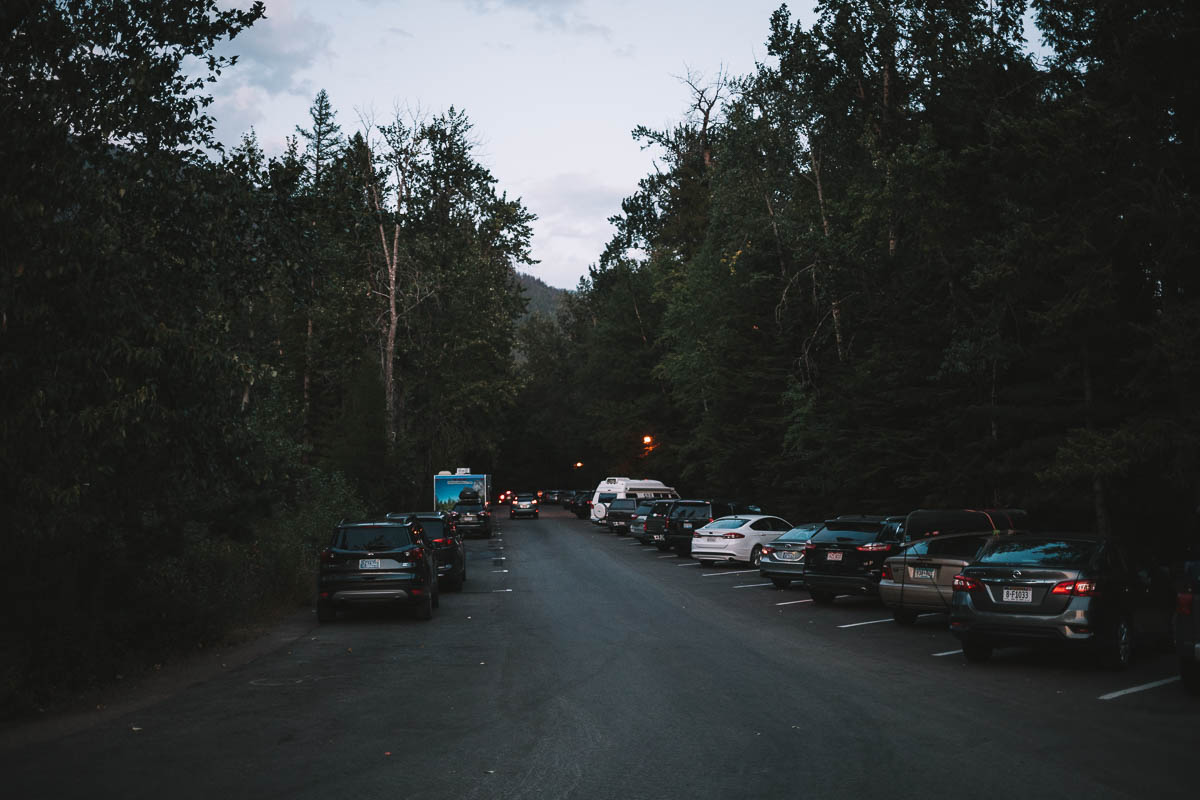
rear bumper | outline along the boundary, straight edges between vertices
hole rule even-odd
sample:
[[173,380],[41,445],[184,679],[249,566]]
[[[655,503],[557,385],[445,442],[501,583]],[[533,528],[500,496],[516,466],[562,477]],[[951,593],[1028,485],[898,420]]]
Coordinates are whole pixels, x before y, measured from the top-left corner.
[[805,573],[805,584],[809,589],[832,592],[838,594],[865,595],[878,595],[878,584],[868,576],[851,576],[820,574],[809,571]]

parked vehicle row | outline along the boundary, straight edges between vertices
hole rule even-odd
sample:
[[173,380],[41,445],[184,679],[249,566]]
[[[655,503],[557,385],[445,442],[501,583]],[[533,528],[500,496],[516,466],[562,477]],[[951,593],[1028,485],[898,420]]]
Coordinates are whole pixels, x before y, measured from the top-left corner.
[[440,603],[440,590],[461,591],[467,578],[465,549],[462,534],[449,514],[437,511],[390,513],[382,520],[355,522],[344,521],[335,526],[331,539],[320,555],[318,571],[316,609],[319,623],[332,622],[339,611],[368,606],[406,607],[417,619],[429,620]]
[[609,501],[608,529],[664,550],[672,548],[705,564],[734,561],[755,565],[778,589],[802,584],[817,604],[830,605],[842,595],[878,596],[899,624],[912,625],[923,613],[947,614],[949,632],[961,641],[964,655],[970,661],[986,661],[997,646],[1049,644],[1088,651],[1110,667],[1127,667],[1138,647],[1175,643],[1185,684],[1200,691],[1200,561],[1189,565],[1187,586],[1176,592],[1168,568],[1119,539],[1095,535],[1030,532],[1026,513],[1018,509],[976,510],[921,509],[902,516],[845,515],[795,526],[752,505],[730,501],[677,499],[619,503],[619,517],[612,512],[615,499]]

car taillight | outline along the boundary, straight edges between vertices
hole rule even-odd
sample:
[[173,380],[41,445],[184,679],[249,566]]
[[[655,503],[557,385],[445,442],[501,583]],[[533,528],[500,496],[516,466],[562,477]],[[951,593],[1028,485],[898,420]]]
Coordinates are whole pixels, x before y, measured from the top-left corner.
[[1191,592],[1178,592],[1177,599],[1176,611],[1181,615],[1191,616],[1193,612],[1194,594]]
[[890,543],[878,542],[874,542],[858,546],[856,549],[860,551],[869,552],[887,551],[892,549],[893,545]]
[[803,547],[804,551],[815,550],[817,547],[816,543],[810,542],[806,542]]
[[893,580],[892,571],[890,565],[886,564],[882,567],[881,576],[881,580]]
[[769,545],[764,545],[761,549],[762,555],[770,555],[775,552],[775,548]]
[[432,540],[432,543],[438,545],[446,545],[450,544],[454,541],[449,538],[439,538]]
[[1055,585],[1051,590],[1051,595],[1086,596],[1094,596],[1099,594],[1099,590],[1097,582],[1088,580],[1071,581],[1061,582]]
[[723,534],[723,539],[741,539],[745,538],[745,535],[740,533],[734,532]]
[[954,577],[953,582],[953,591],[972,592],[982,590],[982,585],[975,579],[959,574]]
[[320,557],[323,562],[328,563],[332,563],[336,560],[333,552],[331,548],[325,548],[321,553]]
[[538,500],[534,499],[532,502],[533,505],[536,505],[538,502]]

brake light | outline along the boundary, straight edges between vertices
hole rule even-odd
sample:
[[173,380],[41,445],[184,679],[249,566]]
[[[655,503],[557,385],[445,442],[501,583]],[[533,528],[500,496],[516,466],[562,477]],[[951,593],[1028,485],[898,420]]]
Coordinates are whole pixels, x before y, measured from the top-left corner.
[[1194,594],[1191,592],[1178,592],[1176,610],[1180,615],[1190,616],[1193,612]]
[[745,535],[740,533],[734,532],[723,534],[723,539],[741,539],[745,538]]
[[532,502],[532,504],[536,505],[538,502],[538,500],[534,499]]
[[959,574],[954,577],[953,582],[953,591],[972,592],[981,590],[982,586],[978,581],[972,578]]
[[1051,595],[1084,596],[1094,596],[1099,594],[1099,589],[1096,581],[1086,580],[1059,582],[1051,590]]
[[885,564],[882,569],[881,574],[881,580],[889,580],[889,581],[893,579],[892,572],[890,565]]
[[877,542],[857,546],[857,551],[872,552],[887,551],[891,550],[893,546],[891,543]]
[[769,545],[763,545],[760,552],[764,555],[769,555],[775,553],[775,548]]
[[449,538],[439,538],[432,540],[432,543],[438,545],[446,545],[450,544],[454,541]]
[[803,547],[804,551],[814,550],[817,548],[817,544],[810,541],[805,543]]

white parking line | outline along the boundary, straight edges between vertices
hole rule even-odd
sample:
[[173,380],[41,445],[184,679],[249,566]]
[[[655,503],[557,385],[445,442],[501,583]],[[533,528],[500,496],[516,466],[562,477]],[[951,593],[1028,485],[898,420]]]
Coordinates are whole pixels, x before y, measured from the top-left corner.
[[955,650],[942,652],[931,654],[934,657],[941,657],[959,654],[963,652],[961,649]]
[[678,567],[691,566],[700,566],[700,562],[689,562],[691,563],[680,564],[675,565]]
[[1100,700],[1111,700],[1126,695],[1151,689],[1166,685],[1180,680],[1180,676],[1176,675],[1162,680],[1156,681],[1103,695],[1098,698]]
[[499,570],[492,570],[492,573],[507,573],[510,571],[506,569],[501,569]]
[[740,585],[731,587],[735,589],[746,588],[760,587],[773,585],[769,583],[760,583],[754,584]]
[[643,545],[639,542],[635,540],[636,541],[626,541],[625,543],[626,545],[635,546],[641,546]]
[[810,599],[804,599],[806,600],[788,601],[784,602],[776,603],[777,606],[782,606],[803,603],[809,603],[814,602]]
[[719,573],[707,573],[702,576],[706,577],[722,575],[729,575],[740,574],[757,573],[758,569],[753,569],[751,570],[742,570],[726,571]]
[[676,558],[678,558],[678,556],[673,554],[671,555],[664,555],[658,556],[659,559]]
[[882,619],[838,626],[839,629],[849,628],[867,625],[869,625],[890,622],[894,622],[894,618],[885,618],[887,619]]
[[493,590],[493,593],[503,593],[510,592],[514,591],[510,588],[505,588],[507,589],[499,589]]

